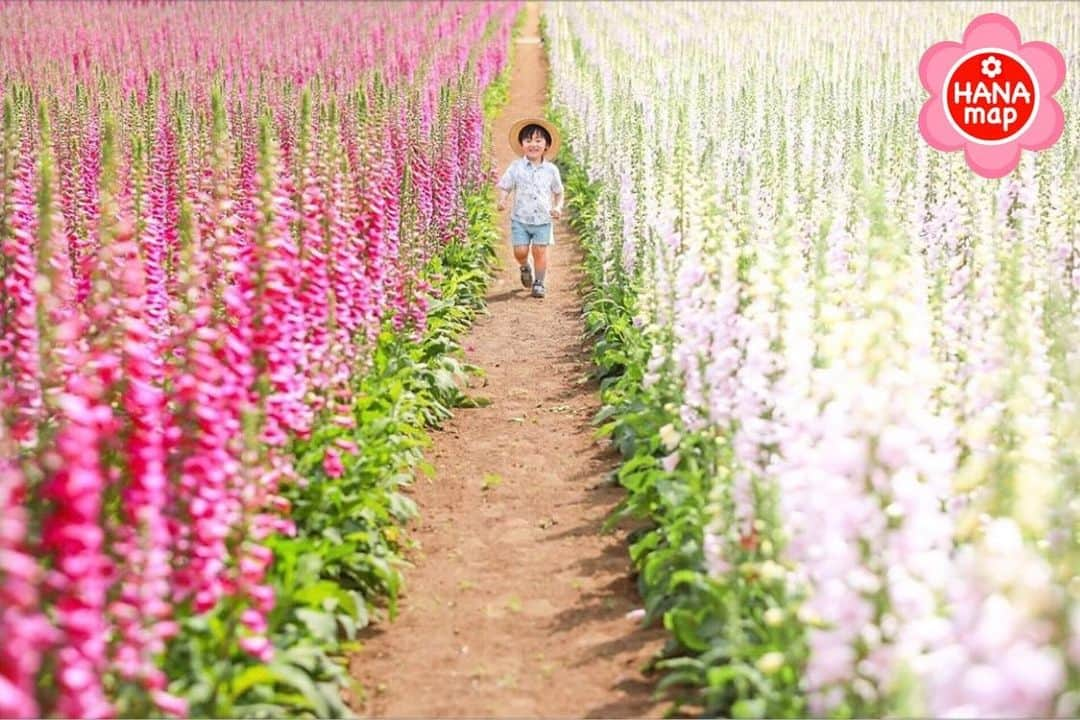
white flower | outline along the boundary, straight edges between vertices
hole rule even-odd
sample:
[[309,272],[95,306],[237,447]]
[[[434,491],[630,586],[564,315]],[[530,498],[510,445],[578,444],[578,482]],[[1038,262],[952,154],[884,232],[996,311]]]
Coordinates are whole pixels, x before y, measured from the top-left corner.
[[781,580],[785,578],[787,573],[783,566],[771,560],[767,560],[760,565],[759,570],[762,579],[769,581]]
[[668,452],[674,451],[677,447],[681,438],[678,432],[670,422],[659,429],[659,435],[660,438]]
[[783,667],[785,661],[785,657],[783,653],[776,651],[771,651],[761,656],[756,663],[757,668],[763,673],[768,675],[773,674],[778,671]]
[[982,74],[987,77],[992,79],[1002,73],[1002,62],[995,56],[992,55],[982,60],[981,66]]

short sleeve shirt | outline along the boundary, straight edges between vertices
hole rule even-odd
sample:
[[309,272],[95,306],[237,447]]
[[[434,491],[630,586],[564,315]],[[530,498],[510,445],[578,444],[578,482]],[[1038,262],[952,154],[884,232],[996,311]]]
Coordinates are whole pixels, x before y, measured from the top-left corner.
[[535,166],[524,157],[511,163],[497,185],[502,190],[515,192],[511,218],[520,222],[533,225],[543,225],[551,222],[552,194],[563,194],[563,188],[560,173],[557,166],[552,163],[545,161]]

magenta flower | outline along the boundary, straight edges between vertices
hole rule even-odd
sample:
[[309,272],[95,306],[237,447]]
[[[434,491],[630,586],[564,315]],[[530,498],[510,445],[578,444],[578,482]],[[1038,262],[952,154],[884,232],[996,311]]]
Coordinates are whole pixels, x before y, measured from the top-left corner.
[[331,278],[328,260],[333,249],[324,235],[323,225],[329,202],[322,188],[326,181],[326,167],[317,160],[322,147],[315,136],[303,156],[296,159],[301,174],[300,204],[295,222],[301,241],[298,260],[301,276],[298,295],[303,308],[303,332],[306,336],[301,353],[301,361],[310,391],[312,413],[318,413],[323,409],[329,378],[331,332],[330,317]]
[[273,647],[267,638],[263,636],[251,636],[240,639],[238,643],[243,651],[264,662],[270,661],[273,656]]
[[1021,149],[1036,151],[1048,148],[1057,141],[1063,131],[1064,113],[1052,95],[1063,85],[1066,67],[1062,54],[1050,44],[1043,42],[1021,43],[1019,29],[1004,15],[989,13],[978,17],[967,26],[962,43],[947,41],[934,44],[922,57],[919,68],[920,81],[931,96],[924,104],[919,117],[919,128],[927,143],[936,149],[948,152],[963,149],[968,166],[979,175],[990,178],[1001,177],[1011,172],[1019,162]]
[[323,466],[326,473],[329,477],[335,478],[339,477],[343,474],[345,469],[339,453],[333,448],[328,448],[325,452]]
[[186,700],[163,691],[157,690],[152,693],[152,699],[156,707],[165,713],[177,717],[186,717],[188,713],[188,704]]
[[46,615],[41,612],[39,591],[44,571],[28,551],[27,539],[30,514],[24,506],[26,490],[25,479],[14,457],[14,443],[0,422],[0,633],[5,639],[0,645],[0,717],[34,717],[42,714],[35,695],[35,682],[44,652],[58,640],[58,631],[50,624]]
[[[58,470],[44,482],[43,495],[54,502],[54,509],[43,521],[41,546],[57,560],[46,581],[49,594],[54,598],[55,617],[61,645],[56,657],[58,684],[55,710],[59,715],[73,717],[107,717],[113,714],[101,677],[107,665],[108,624],[105,612],[109,582],[114,570],[105,548],[105,534],[99,523],[107,480],[103,471],[100,451],[101,439],[115,433],[117,423],[111,408],[103,404],[94,383],[81,375],[72,377],[67,393],[58,400],[61,411],[55,443]],[[90,357],[87,364],[92,367],[99,358]]]
[[[0,368],[10,367],[10,371],[0,373],[0,400],[13,418],[11,433],[16,442],[31,446],[37,442],[37,426],[42,410],[40,373],[38,310],[34,287],[37,259],[34,245],[38,229],[35,196],[38,180],[31,147],[24,146],[24,158],[17,166],[15,175],[10,182],[12,211],[7,223],[13,232],[0,245],[0,257],[9,269],[0,278],[0,292],[5,298],[0,308]],[[5,311],[11,314],[4,318]]]
[[[224,643],[268,662],[274,653],[271,533],[295,534],[282,488],[307,483],[295,471],[290,443],[328,422],[354,429],[354,387],[386,322],[419,335],[438,291],[423,278],[423,263],[442,241],[469,242],[464,197],[488,176],[480,91],[505,63],[510,29],[521,2],[503,4],[410,4],[411,23],[394,24],[380,5],[280,5],[267,15],[239,2],[207,5],[202,15],[161,8],[123,9],[105,4],[0,6],[0,62],[8,76],[2,145],[19,151],[7,172],[0,260],[0,717],[107,717],[145,711],[184,717],[188,700],[168,692],[176,669],[164,662],[168,642],[194,613],[234,614]],[[316,111],[298,124],[288,93],[270,92],[281,79],[297,87],[318,80]],[[347,432],[326,454],[326,473],[339,476],[360,449]],[[377,112],[352,94],[375,76],[393,93]],[[295,53],[295,26],[308,28],[310,52]],[[41,103],[58,132],[34,121]],[[262,143],[259,118],[270,117]]]

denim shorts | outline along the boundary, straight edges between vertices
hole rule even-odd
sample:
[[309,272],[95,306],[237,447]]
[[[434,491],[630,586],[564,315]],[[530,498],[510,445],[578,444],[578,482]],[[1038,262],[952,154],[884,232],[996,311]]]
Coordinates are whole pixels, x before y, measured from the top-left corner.
[[512,218],[511,223],[511,238],[513,246],[525,246],[529,245],[546,246],[552,243],[552,224],[548,223],[539,225],[527,224]]

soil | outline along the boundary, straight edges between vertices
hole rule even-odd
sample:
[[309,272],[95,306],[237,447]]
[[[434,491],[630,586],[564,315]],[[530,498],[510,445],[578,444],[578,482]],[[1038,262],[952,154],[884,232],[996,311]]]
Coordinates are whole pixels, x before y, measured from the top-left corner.
[[[409,531],[419,547],[410,553],[400,613],[395,621],[376,624],[364,632],[363,647],[350,661],[350,672],[365,690],[350,701],[361,716],[432,717],[660,717],[665,706],[652,700],[654,682],[642,674],[642,668],[663,643],[662,629],[644,629],[626,614],[640,606],[624,530],[603,535],[600,526],[624,494],[610,479],[619,457],[605,440],[595,441],[590,422],[599,408],[597,383],[586,379],[590,366],[581,313],[582,254],[577,237],[563,221],[556,224],[556,244],[550,249],[546,299],[533,299],[521,284],[509,244],[509,216],[499,214],[508,239],[500,248],[501,268],[488,293],[488,314],[481,315],[463,342],[468,360],[484,369],[486,378],[473,380],[470,395],[490,398],[490,406],[459,410],[434,436],[425,458],[436,467],[433,480],[418,479],[410,491],[423,516]],[[513,120],[529,115],[545,115],[548,63],[539,35],[539,7],[529,2],[526,23],[515,46],[509,102],[491,129],[498,174],[515,158],[505,139]]]

